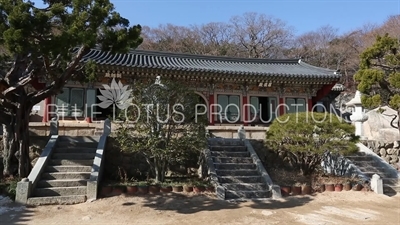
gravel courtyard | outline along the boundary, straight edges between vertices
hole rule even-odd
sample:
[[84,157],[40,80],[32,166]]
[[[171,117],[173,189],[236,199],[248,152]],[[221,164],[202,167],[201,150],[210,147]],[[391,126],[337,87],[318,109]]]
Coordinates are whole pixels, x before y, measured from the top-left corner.
[[51,224],[77,224],[81,225],[90,224],[94,225],[105,224],[109,225],[114,224],[172,224],[248,224],[309,224],[313,225],[344,224],[400,224],[400,194],[392,197],[375,194],[371,192],[350,192],[339,192],[323,193],[312,196],[297,196],[285,198],[280,200],[237,202],[222,201],[206,195],[186,195],[176,194],[140,197],[119,196],[102,199],[77,205],[46,206],[32,207],[25,208],[11,203],[0,205],[0,224],[38,224],[42,225]]

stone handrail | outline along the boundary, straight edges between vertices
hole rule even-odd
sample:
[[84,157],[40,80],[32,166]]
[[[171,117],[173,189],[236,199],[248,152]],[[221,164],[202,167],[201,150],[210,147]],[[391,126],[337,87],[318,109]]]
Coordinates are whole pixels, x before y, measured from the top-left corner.
[[206,170],[207,175],[210,179],[211,184],[215,187],[215,190],[218,198],[221,199],[225,199],[225,188],[219,184],[218,178],[214,165],[212,158],[210,149],[210,145],[208,145],[208,148],[204,149],[203,153],[204,157],[204,161],[203,165],[205,166],[207,171]]
[[43,151],[41,155],[35,164],[35,165],[30,173],[27,178],[23,178],[20,182],[17,183],[16,196],[16,203],[26,204],[28,199],[30,196],[31,192],[35,187],[37,183],[40,179],[40,177],[49,160],[56,145],[58,140],[58,121],[55,119],[53,119],[50,124],[50,138]]
[[111,133],[111,122],[108,118],[104,122],[104,129],[99,141],[98,144],[91,172],[90,178],[87,184],[87,197],[89,200],[93,200],[97,199],[98,192],[98,188],[99,184],[101,181],[102,174],[104,169],[104,159],[103,161],[105,146],[106,148],[107,140],[108,137]]
[[250,154],[250,156],[255,164],[256,164],[257,169],[265,183],[266,183],[269,189],[272,193],[272,198],[277,199],[282,197],[281,195],[280,186],[276,185],[274,185],[272,180],[269,175],[264,166],[258,155],[251,144],[249,140],[246,139],[246,134],[245,130],[243,126],[239,126],[241,127],[238,130],[238,138],[242,140]]

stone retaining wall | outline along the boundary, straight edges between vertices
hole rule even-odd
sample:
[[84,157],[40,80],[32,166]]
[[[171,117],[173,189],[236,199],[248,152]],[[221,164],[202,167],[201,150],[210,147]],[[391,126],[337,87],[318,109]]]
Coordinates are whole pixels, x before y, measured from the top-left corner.
[[362,141],[362,143],[387,162],[388,163],[393,166],[397,169],[400,170],[400,162],[399,158],[400,152],[400,141],[390,142],[389,143],[381,141],[367,140],[369,141]]

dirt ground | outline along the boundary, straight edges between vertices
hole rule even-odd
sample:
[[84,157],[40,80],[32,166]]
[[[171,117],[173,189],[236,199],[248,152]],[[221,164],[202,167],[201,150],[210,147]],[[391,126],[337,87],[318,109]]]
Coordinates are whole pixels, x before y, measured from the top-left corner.
[[175,194],[141,197],[120,196],[101,199],[96,201],[76,205],[44,206],[27,208],[11,204],[8,211],[0,215],[0,224],[38,224],[42,225],[53,224],[76,224],[83,225],[116,224],[120,225],[127,224],[174,224],[234,224],[308,224],[312,225],[345,224],[400,224],[400,194],[392,197],[375,194],[371,192],[359,192],[349,191],[347,192],[326,192],[310,196],[297,196],[289,197],[278,200],[238,202],[221,201],[207,195],[185,195]]

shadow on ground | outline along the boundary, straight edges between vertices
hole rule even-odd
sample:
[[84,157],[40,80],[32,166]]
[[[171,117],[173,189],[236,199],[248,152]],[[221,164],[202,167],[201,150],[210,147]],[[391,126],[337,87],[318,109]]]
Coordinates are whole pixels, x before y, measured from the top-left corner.
[[[256,209],[269,209],[292,208],[304,205],[308,203],[312,200],[312,196],[300,196],[283,198],[278,200],[269,199],[265,200],[251,200],[243,202],[244,201],[234,201],[220,200],[213,197],[205,196],[206,195],[189,196],[177,193],[172,193],[168,195],[143,196],[143,207],[148,207],[156,210],[167,211],[171,211],[183,214],[191,214],[203,211],[216,211],[234,209],[245,207]],[[122,205],[129,204],[128,202]]]
[[27,206],[23,206],[19,204],[15,203],[10,203],[12,204],[8,204],[0,206],[0,224],[5,225],[20,225],[25,224],[32,219],[32,217],[34,214],[34,207]]

